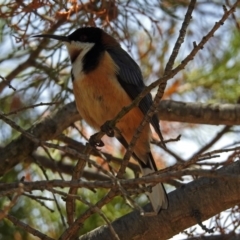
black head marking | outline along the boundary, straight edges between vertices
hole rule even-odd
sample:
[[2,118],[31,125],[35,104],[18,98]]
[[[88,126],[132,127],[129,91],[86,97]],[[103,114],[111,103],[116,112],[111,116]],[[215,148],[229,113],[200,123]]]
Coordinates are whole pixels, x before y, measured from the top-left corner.
[[[102,30],[102,29],[94,27],[83,27],[85,28],[80,28],[75,31],[68,36],[69,42],[73,42],[86,43],[94,43],[93,47],[89,50],[83,58],[82,60],[83,64],[83,70],[86,74],[87,73],[95,69],[98,65],[104,53],[105,50],[106,52],[109,48],[116,47],[120,47],[119,43],[111,36]],[[71,59],[72,63],[74,62],[80,52],[75,51],[75,54],[72,54]]]
[[68,39],[71,41],[76,41],[90,43],[101,44],[102,40],[102,38],[103,30],[99,28],[93,27],[83,27],[85,28],[80,28],[78,29],[68,36]]

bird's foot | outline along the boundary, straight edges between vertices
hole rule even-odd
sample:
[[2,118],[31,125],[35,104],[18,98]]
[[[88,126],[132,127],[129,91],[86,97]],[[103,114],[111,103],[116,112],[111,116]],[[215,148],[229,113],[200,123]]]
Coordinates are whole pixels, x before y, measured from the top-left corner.
[[100,127],[102,128],[100,128],[102,132],[103,132],[109,137],[114,137],[114,130],[110,125],[111,121],[107,121]]
[[95,133],[97,134],[92,134],[94,135],[90,136],[89,141],[89,143],[91,146],[96,148],[97,147],[103,147],[104,145],[103,141],[100,139],[98,139],[98,133]]

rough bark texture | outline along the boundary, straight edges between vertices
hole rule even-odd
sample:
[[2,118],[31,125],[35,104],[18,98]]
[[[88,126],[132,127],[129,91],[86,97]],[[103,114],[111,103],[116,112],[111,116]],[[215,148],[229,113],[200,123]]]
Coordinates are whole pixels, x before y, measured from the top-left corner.
[[[69,126],[76,121],[81,119],[81,118],[77,111],[74,103],[70,103],[65,106],[55,113],[48,117],[47,117],[42,121],[32,126],[30,129],[26,130],[40,140],[44,141],[52,139],[61,133],[65,129]],[[8,171],[12,168],[19,163],[24,161],[37,147],[31,140],[21,134],[17,139],[12,141],[5,147],[0,150],[0,176],[4,175]]]
[[[240,182],[239,178],[225,178],[201,178],[187,184],[183,187],[174,191],[169,194],[169,209],[161,212],[158,216],[152,217],[141,217],[138,212],[135,211],[128,214],[113,222],[112,225],[114,229],[120,238],[126,240],[134,239],[143,240],[153,240],[157,239],[161,240],[168,239],[189,227],[197,223],[194,213],[199,212],[201,216],[201,222],[235,205],[240,203]],[[80,237],[79,240],[97,240],[101,239],[108,240],[114,239],[110,231],[107,226],[102,226]],[[239,176],[240,172],[240,160],[228,166],[224,167],[219,170],[219,173],[229,174]],[[146,205],[145,210],[150,210],[150,205]]]
[[162,120],[193,123],[199,124],[220,125],[240,125],[240,104],[218,104],[196,103],[189,103],[173,101],[161,101],[160,106],[159,114],[159,118]]

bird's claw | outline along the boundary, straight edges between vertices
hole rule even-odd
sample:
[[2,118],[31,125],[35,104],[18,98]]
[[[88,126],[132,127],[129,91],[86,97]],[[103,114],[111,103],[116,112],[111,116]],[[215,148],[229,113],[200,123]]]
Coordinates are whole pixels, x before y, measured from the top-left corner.
[[109,137],[114,137],[114,131],[112,127],[110,125],[110,121],[106,121],[101,127],[102,128],[100,128],[102,132],[103,132]]
[[97,134],[92,134],[94,135],[90,136],[89,141],[89,143],[91,146],[96,148],[97,147],[103,147],[104,145],[103,141],[100,139],[101,140],[97,139],[97,137],[98,133],[95,133]]

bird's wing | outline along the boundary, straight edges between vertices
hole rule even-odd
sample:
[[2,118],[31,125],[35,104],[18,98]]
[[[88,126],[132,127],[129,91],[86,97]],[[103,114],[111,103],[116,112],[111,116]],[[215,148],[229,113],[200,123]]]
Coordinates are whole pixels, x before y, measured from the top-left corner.
[[[145,86],[143,80],[142,74],[140,69],[136,62],[132,59],[128,53],[121,48],[120,47],[118,48],[113,48],[107,49],[107,51],[119,68],[118,76],[117,77],[119,82],[123,88],[127,93],[132,100],[134,99],[144,90]],[[142,111],[145,116],[150,108],[152,103],[152,98],[150,93],[149,93],[140,101],[139,106],[140,110]],[[160,133],[159,123],[157,115],[154,115],[151,120],[150,122],[161,139],[161,131]]]

